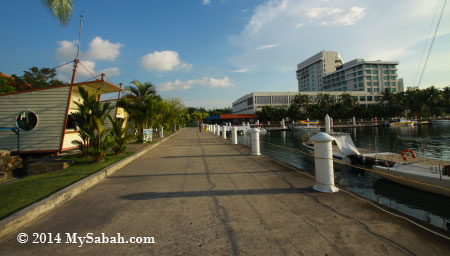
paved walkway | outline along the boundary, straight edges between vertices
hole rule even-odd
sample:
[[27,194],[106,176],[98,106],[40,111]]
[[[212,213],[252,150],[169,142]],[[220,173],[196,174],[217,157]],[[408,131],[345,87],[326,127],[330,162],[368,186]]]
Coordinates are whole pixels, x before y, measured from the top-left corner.
[[[78,255],[93,254],[116,255],[319,255],[448,255],[450,248],[449,241],[424,231],[405,221],[385,213],[362,201],[342,192],[331,194],[316,193],[311,188],[315,181],[310,178],[283,166],[264,156],[249,156],[250,150],[242,145],[234,145],[210,133],[199,133],[193,128],[187,128],[156,148],[97,185],[21,230],[30,236],[30,242],[20,245],[14,236],[0,244],[0,255]],[[125,238],[140,236],[153,236],[156,244],[86,244],[81,247],[77,244],[66,244],[66,233],[78,233],[81,237],[90,232],[99,237],[103,232],[107,236],[113,236],[119,233]],[[61,234],[62,244],[32,244],[32,232]]]

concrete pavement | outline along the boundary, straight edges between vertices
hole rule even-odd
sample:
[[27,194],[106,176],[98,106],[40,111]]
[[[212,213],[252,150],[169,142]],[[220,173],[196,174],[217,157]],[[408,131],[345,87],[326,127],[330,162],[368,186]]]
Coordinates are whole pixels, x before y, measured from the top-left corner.
[[[66,254],[70,255],[93,254],[118,255],[318,255],[449,255],[450,243],[446,240],[423,230],[406,221],[383,212],[369,204],[344,193],[324,194],[313,191],[314,180],[277,163],[266,156],[250,156],[250,149],[241,145],[234,145],[210,133],[199,133],[197,128],[186,128],[164,143],[85,192],[18,232],[28,234],[30,241],[21,245],[14,236],[0,243],[0,255],[21,255]],[[114,236],[118,233],[126,239],[137,236],[154,237],[155,244],[93,244],[67,243],[66,233],[77,233],[80,237],[92,232],[94,236]],[[59,233],[62,239],[61,243],[33,244],[33,233],[51,233],[54,237]]]

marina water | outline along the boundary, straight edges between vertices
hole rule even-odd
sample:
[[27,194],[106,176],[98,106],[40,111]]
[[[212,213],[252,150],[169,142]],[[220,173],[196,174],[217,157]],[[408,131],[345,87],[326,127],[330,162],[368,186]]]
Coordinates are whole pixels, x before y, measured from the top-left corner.
[[[381,178],[374,173],[346,166],[334,164],[336,184],[381,204],[445,230],[450,233],[450,198],[433,194],[404,186]],[[365,127],[334,129],[334,131],[349,133],[358,148],[366,148],[382,152],[388,152],[400,153],[403,149],[410,148],[414,150],[418,156],[450,161],[450,125],[423,125],[410,127]],[[308,140],[315,132],[309,131],[272,131],[260,136],[262,153],[298,168],[304,171],[314,175],[314,159],[308,155],[286,149],[290,148],[307,152],[302,143]],[[239,143],[250,146],[250,134],[238,137]],[[436,140],[436,142],[417,142],[399,138],[430,139]]]

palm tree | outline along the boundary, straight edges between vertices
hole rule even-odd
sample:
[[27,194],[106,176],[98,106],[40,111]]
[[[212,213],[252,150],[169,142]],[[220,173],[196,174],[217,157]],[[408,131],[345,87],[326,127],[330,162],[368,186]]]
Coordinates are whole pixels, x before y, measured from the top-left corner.
[[381,93],[382,95],[379,102],[381,104],[386,104],[388,107],[392,105],[394,101],[393,94],[390,89],[391,88],[385,88]]
[[62,25],[65,26],[67,25],[72,15],[73,7],[73,1],[71,0],[42,0],[43,5],[47,8]]
[[126,89],[129,93],[117,103],[118,107],[122,107],[127,111],[134,126],[137,131],[137,141],[142,143],[143,139],[143,129],[146,129],[152,127],[156,118],[158,114],[158,106],[162,99],[156,93],[155,87],[152,83],[148,82],[142,84],[136,80],[130,82],[135,85],[126,87]]
[[124,119],[120,118],[119,118],[115,120],[109,116],[108,117],[112,124],[112,129],[110,130],[111,140],[111,146],[116,155],[124,153],[126,149],[126,143],[133,138],[131,135],[127,134],[127,126],[123,127]]
[[311,100],[309,95],[301,94],[297,94],[299,95],[296,95],[293,102],[297,104],[302,111],[305,111],[306,107],[310,104]]

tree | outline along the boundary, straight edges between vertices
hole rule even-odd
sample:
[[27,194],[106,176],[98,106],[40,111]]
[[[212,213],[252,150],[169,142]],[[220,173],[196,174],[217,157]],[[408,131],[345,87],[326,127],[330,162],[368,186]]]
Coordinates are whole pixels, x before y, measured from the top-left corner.
[[156,119],[159,112],[160,114],[161,108],[160,103],[161,99],[156,93],[155,87],[151,82],[147,82],[142,84],[136,80],[130,82],[135,86],[127,86],[126,89],[129,93],[123,98],[118,101],[117,105],[125,109],[129,115],[134,127],[137,131],[137,141],[142,143],[143,139],[143,130],[152,127]]
[[16,91],[16,89],[14,85],[14,80],[13,78],[0,75],[0,94],[2,94],[14,92]]
[[124,153],[126,149],[126,143],[127,143],[132,139],[131,135],[127,134],[127,126],[123,127],[124,121],[124,119],[120,118],[119,118],[115,120],[109,116],[108,117],[112,124],[112,129],[110,130],[111,140],[111,147],[115,153],[116,155]]
[[42,0],[43,5],[51,12],[58,21],[60,23],[65,27],[68,23],[72,15],[73,7],[73,1],[71,0]]

